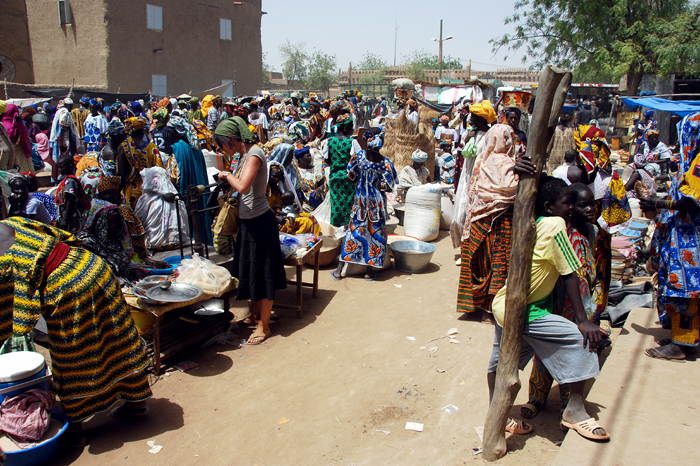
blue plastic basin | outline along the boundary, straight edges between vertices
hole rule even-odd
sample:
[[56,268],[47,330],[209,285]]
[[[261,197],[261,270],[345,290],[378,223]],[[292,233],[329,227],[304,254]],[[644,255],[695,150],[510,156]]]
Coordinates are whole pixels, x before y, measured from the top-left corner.
[[60,439],[67,429],[69,424],[67,416],[60,409],[53,409],[50,417],[64,424],[56,436],[34,447],[28,449],[11,452],[5,452],[8,460],[2,464],[5,466],[40,466],[50,464],[57,452],[60,444]]
[[[148,269],[151,275],[171,275],[180,264],[182,259],[179,254],[175,256],[171,256],[164,259],[163,261],[172,265],[172,267],[165,269]],[[192,257],[184,255],[184,259],[189,259]]]

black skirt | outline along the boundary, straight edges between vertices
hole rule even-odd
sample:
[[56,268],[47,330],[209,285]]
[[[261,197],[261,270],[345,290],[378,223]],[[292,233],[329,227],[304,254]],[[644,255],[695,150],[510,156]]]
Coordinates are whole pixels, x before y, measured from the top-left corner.
[[279,239],[279,232],[276,218],[272,211],[268,210],[267,212],[253,219],[240,219],[240,226],[234,248],[234,259],[232,273],[239,281],[236,300],[249,300],[256,302],[263,299],[274,300],[276,290],[286,289],[287,281]]

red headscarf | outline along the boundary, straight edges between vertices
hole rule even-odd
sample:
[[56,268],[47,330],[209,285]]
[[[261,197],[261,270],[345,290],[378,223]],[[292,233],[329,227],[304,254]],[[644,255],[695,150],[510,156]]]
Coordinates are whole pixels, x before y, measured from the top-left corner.
[[26,158],[31,158],[31,146],[25,125],[22,121],[18,112],[18,107],[13,104],[8,104],[6,113],[2,116],[2,121],[8,133],[10,139],[14,144],[19,139],[19,144],[23,151]]

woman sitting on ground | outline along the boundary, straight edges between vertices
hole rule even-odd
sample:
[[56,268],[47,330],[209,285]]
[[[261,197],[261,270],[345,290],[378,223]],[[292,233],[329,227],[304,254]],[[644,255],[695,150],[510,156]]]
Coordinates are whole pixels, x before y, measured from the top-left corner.
[[424,185],[431,182],[429,171],[425,164],[428,157],[427,153],[417,148],[413,153],[412,156],[413,163],[404,167],[398,176],[399,185],[397,189],[397,196],[400,202],[404,202],[407,192],[411,187]]

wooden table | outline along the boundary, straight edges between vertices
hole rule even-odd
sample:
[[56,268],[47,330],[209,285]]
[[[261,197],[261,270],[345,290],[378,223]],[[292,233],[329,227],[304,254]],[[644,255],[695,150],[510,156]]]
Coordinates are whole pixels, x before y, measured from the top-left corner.
[[[284,309],[291,309],[296,311],[296,318],[302,318],[302,287],[309,287],[313,289],[312,296],[316,299],[318,287],[319,265],[319,256],[323,242],[320,238],[319,241],[300,256],[293,255],[284,260],[285,265],[296,266],[296,279],[287,281],[288,284],[296,285],[296,304],[292,305],[284,304],[279,304],[276,300],[272,306]],[[305,262],[315,255],[314,275],[312,283],[303,282],[302,278],[303,266]]]
[[198,298],[183,302],[158,305],[144,303],[141,299],[131,294],[123,294],[127,303],[132,309],[151,315],[153,323],[150,331],[142,335],[147,344],[147,351],[154,361],[154,372],[156,376],[160,373],[161,361],[209,337],[222,332],[226,330],[226,312],[212,316],[187,315],[187,320],[178,319],[161,325],[161,318],[168,312],[186,307],[209,299],[220,298],[224,300],[224,309],[229,310],[230,297],[237,288],[238,282],[234,277],[227,288],[217,295],[213,295],[204,293]]

